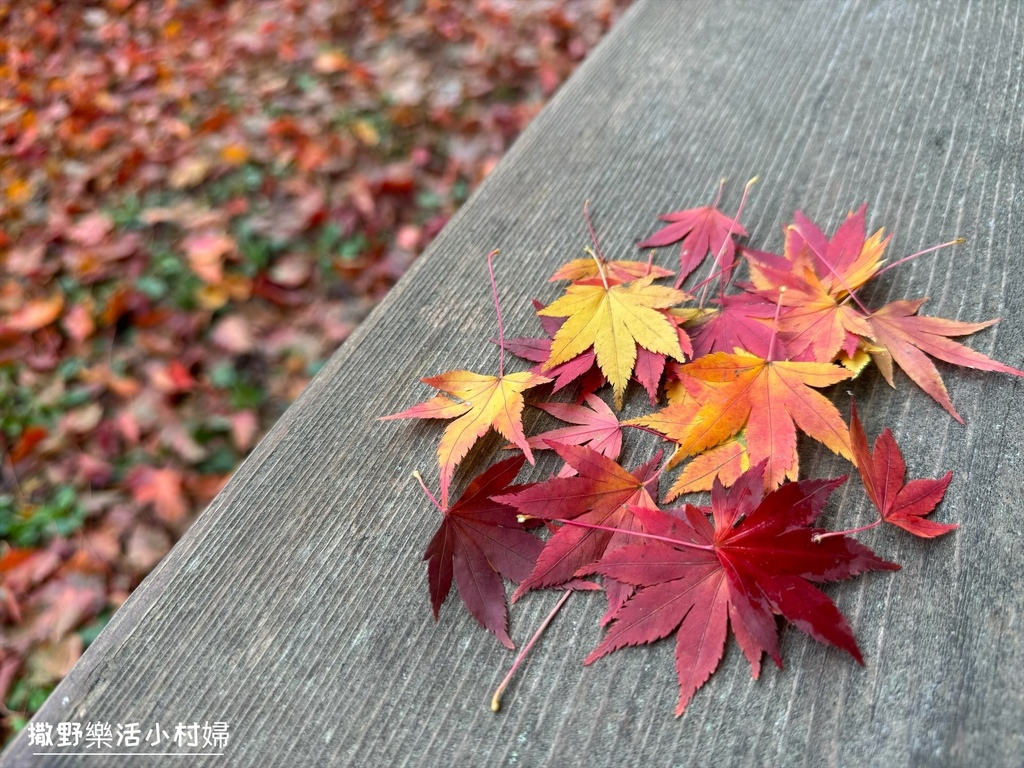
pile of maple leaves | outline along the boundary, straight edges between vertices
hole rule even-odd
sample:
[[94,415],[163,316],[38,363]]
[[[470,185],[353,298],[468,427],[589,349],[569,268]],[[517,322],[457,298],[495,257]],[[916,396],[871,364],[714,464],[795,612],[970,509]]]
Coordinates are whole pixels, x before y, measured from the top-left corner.
[[172,545],[268,427],[496,163],[515,137],[624,9],[629,0],[553,0],[535,3],[428,1],[411,5],[380,0],[246,0],[163,3],[117,0],[84,4],[44,1],[0,5],[0,538],[0,710],[0,740],[21,726],[132,590]]
[[[738,218],[720,212],[717,198],[708,206],[664,214],[665,225],[637,246],[654,248],[681,243],[673,287],[657,282],[674,274],[647,261],[606,260],[584,210],[594,249],[557,270],[550,280],[570,284],[550,305],[534,302],[545,336],[505,340],[498,309],[500,355],[497,376],[457,370],[422,380],[443,393],[386,419],[452,419],[439,441],[440,501],[420,482],[443,516],[426,550],[429,591],[435,619],[454,582],[468,611],[510,649],[504,577],[518,584],[512,600],[535,588],[598,589],[587,577],[600,575],[607,598],[606,634],[584,664],[627,646],[653,642],[676,632],[677,717],[718,666],[730,627],[757,678],[764,653],[780,666],[778,615],[821,642],[841,648],[863,663],[851,626],[817,585],[873,571],[899,569],[855,540],[852,534],[886,522],[925,539],[947,533],[957,526],[928,520],[952,478],[906,480],[903,456],[888,428],[870,445],[853,403],[849,422],[820,390],[862,374],[872,363],[893,386],[897,367],[959,421],[932,357],[954,365],[1024,376],[1023,372],[952,341],[995,322],[968,323],[920,315],[924,301],[899,300],[869,309],[857,295],[861,288],[901,262],[882,266],[890,237],[865,232],[866,205],[851,213],[830,238],[798,211],[786,228],[782,255],[736,246],[746,233]],[[847,531],[827,531],[815,526],[830,494],[847,479],[799,479],[797,431],[853,462],[878,516],[874,523]],[[457,467],[478,440],[492,427],[522,452],[478,474],[452,505],[449,492]],[[663,464],[661,452],[633,470],[617,464],[626,427],[654,432],[670,443],[674,452]],[[527,438],[521,420],[527,391],[567,389],[573,384],[574,401],[538,401],[535,406],[566,425]],[[642,386],[654,407],[664,395],[667,405],[647,415],[621,422],[596,391],[610,383],[615,408],[620,410],[631,380]],[[544,481],[512,486],[534,450],[552,449],[565,463],[561,471]],[[682,495],[710,491],[710,506],[662,507],[656,502],[661,475],[686,462],[667,490],[665,504]],[[505,348],[536,365],[527,372],[505,373]],[[680,288],[710,254],[710,275],[686,292]],[[550,535],[543,540],[530,531],[544,525]],[[745,264],[745,279],[737,280],[739,256]],[[488,261],[497,309],[492,254]]]

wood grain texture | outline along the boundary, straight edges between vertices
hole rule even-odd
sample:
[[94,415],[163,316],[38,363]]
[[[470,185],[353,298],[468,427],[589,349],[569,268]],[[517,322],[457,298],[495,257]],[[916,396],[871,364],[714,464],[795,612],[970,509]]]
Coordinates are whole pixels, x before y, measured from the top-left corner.
[[[967,420],[961,427],[899,373],[895,392],[874,372],[833,394],[845,414],[853,391],[871,435],[892,424],[915,477],[957,473],[937,517],[963,522],[958,532],[935,542],[916,541],[896,530],[874,529],[861,540],[904,566],[899,574],[874,574],[827,589],[854,626],[867,666],[786,628],[783,635],[784,670],[768,667],[757,682],[732,640],[721,668],[676,721],[672,643],[622,651],[585,669],[580,662],[600,638],[601,595],[574,595],[513,683],[499,716],[488,711],[489,695],[513,659],[458,606],[446,605],[436,626],[429,611],[422,552],[438,520],[408,473],[417,467],[436,488],[436,424],[375,421],[431,394],[417,378],[459,367],[493,373],[497,352],[484,341],[496,332],[484,256],[493,247],[509,333],[535,333],[528,299],[556,296],[544,279],[588,241],[580,207],[588,197],[606,253],[625,256],[656,224],[656,213],[707,202],[722,175],[729,178],[724,206],[733,211],[744,180],[760,175],[745,218],[753,242],[778,250],[782,223],[799,207],[831,232],[848,210],[870,200],[869,225],[893,230],[892,257],[962,235],[969,244],[899,267],[866,298],[931,296],[925,312],[969,321],[1003,315],[1003,323],[972,338],[971,346],[1018,367],[1024,362],[1024,4],[1013,2],[653,2],[635,6],[531,126],[428,251],[318,376],[181,542],[123,607],[36,717],[43,721],[229,721],[232,739],[218,766],[670,765],[1019,766],[1024,758],[1024,537],[1021,381],[943,367],[954,404]],[[511,637],[522,645],[557,597],[533,592],[512,611]],[[851,482],[829,505],[830,519],[855,526],[872,517],[859,484]],[[807,477],[850,471],[828,452],[806,443],[800,459]],[[22,737],[5,755],[4,766],[95,764],[87,758],[32,758]],[[456,486],[498,452],[500,441],[487,438],[459,471]],[[627,462],[649,456],[654,438],[637,444]]]

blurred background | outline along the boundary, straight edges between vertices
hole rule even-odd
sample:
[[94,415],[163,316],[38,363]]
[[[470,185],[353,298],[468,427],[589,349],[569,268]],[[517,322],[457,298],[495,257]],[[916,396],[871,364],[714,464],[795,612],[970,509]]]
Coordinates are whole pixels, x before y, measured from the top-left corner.
[[170,549],[250,450],[491,169],[534,115],[629,5],[629,0],[234,0],[63,2],[0,2],[0,616],[0,735],[5,741],[23,725],[140,581]]

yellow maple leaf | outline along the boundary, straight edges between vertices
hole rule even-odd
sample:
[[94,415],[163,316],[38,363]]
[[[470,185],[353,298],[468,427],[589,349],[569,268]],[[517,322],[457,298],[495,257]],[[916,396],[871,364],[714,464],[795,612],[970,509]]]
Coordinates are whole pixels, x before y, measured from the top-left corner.
[[638,345],[656,354],[662,354],[683,362],[684,354],[677,326],[662,312],[687,298],[684,292],[664,286],[652,285],[655,276],[651,275],[633,282],[608,286],[603,281],[589,280],[570,285],[564,295],[538,313],[545,316],[567,318],[554,337],[549,358],[542,369],[549,370],[576,357],[593,346],[599,368],[613,386],[616,408],[621,409],[625,390],[635,365]]
[[484,375],[462,369],[420,379],[425,383],[458,399],[455,400],[440,395],[399,413],[380,418],[386,420],[405,418],[455,418],[444,430],[437,452],[441,474],[442,506],[447,507],[448,491],[456,467],[477,441],[492,427],[504,437],[520,448],[532,464],[534,459],[522,427],[521,418],[524,405],[523,391],[552,381],[547,377],[530,372],[511,373],[500,376]]

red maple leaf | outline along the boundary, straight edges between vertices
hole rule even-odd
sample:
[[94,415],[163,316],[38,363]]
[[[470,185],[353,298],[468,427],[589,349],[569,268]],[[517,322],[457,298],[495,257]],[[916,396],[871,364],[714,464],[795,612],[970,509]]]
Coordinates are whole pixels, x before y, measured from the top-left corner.
[[523,489],[510,485],[524,464],[525,457],[521,455],[497,463],[473,479],[457,501],[447,510],[435,501],[443,516],[442,522],[427,547],[424,558],[428,563],[428,584],[435,621],[450,591],[453,579],[465,606],[477,621],[496,636],[501,643],[510,649],[515,648],[507,632],[507,608],[503,577],[519,583],[529,575],[543,546],[541,540],[527,532],[517,520],[516,510],[490,497]]
[[723,190],[721,185],[713,203],[707,206],[682,210],[661,215],[657,218],[670,223],[638,243],[638,248],[650,248],[663,246],[681,241],[680,252],[680,267],[675,284],[677,288],[693,270],[697,268],[709,252],[715,255],[718,264],[723,272],[723,278],[727,283],[735,257],[736,247],[733,237],[745,237],[748,233],[733,217],[725,215],[716,208]]
[[849,624],[829,598],[812,584],[848,578],[870,570],[896,570],[900,566],[883,560],[850,537],[837,536],[815,543],[816,530],[811,527],[831,493],[846,479],[804,481],[786,484],[762,498],[764,464],[745,473],[729,491],[715,483],[710,510],[687,505],[671,514],[656,510],[639,508],[632,510],[648,534],[657,539],[622,547],[606,554],[596,566],[584,569],[636,587],[636,591],[616,613],[604,639],[585,661],[586,665],[622,647],[653,642],[678,630],[675,656],[680,693],[675,715],[681,715],[692,697],[716,669],[722,657],[729,624],[757,678],[764,651],[781,667],[776,616],[780,615],[817,640],[847,650],[859,663],[864,663]]
[[952,472],[948,471],[941,479],[916,479],[904,485],[906,467],[903,457],[890,429],[886,428],[875,441],[873,454],[869,449],[865,432],[854,404],[851,409],[850,434],[854,457],[867,494],[879,511],[881,521],[892,523],[917,536],[924,538],[934,538],[956,529],[959,525],[940,523],[924,519],[941,501],[952,478]]
[[[586,524],[614,528],[617,532],[574,526],[561,526],[546,543],[533,571],[519,586],[513,596],[513,601],[530,589],[558,586],[571,580],[579,569],[596,561],[606,551],[629,541],[629,530],[640,530],[628,508],[632,506],[655,506],[648,487],[657,482],[657,466],[661,458],[660,452],[649,462],[631,472],[589,447],[568,445],[549,440],[548,445],[579,474],[573,477],[553,478],[516,493],[496,497],[496,501],[515,507],[521,514],[544,520],[576,519]],[[610,604],[617,599],[614,587],[608,590]]]

